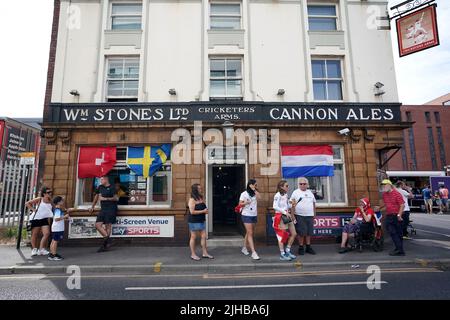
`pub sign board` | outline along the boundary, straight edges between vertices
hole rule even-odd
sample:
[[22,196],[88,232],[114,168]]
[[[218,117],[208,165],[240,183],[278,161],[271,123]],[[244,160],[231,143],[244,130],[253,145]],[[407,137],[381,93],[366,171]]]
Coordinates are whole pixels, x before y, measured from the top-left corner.
[[234,121],[257,122],[340,122],[401,122],[400,103],[284,103],[240,102],[197,102],[175,103],[51,103],[50,110],[46,123],[71,123],[75,124],[86,123],[113,123],[164,122],[187,122],[200,121],[215,122]]

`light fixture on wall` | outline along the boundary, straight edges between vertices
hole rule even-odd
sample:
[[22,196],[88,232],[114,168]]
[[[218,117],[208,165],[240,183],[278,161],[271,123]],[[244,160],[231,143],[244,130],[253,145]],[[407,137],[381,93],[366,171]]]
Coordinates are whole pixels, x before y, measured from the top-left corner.
[[386,93],[384,92],[386,91],[382,90],[382,87],[384,87],[384,84],[380,82],[376,82],[374,85],[374,95],[376,96],[380,96]]
[[278,89],[277,95],[281,96],[285,94],[285,90],[283,89]]
[[69,92],[69,93],[74,96],[80,96],[80,92],[79,94],[78,90],[74,89]]
[[176,95],[177,93],[175,89],[174,88],[170,88],[172,89],[169,89],[168,93],[171,95]]

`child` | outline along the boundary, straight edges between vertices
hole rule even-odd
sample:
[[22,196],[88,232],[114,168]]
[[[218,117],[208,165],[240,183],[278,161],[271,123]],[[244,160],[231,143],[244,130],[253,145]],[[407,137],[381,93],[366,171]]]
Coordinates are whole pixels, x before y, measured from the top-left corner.
[[55,261],[59,261],[64,258],[57,254],[57,250],[58,242],[63,239],[64,235],[65,221],[63,220],[67,220],[70,218],[68,214],[64,214],[65,209],[64,208],[64,200],[61,196],[57,196],[53,199],[53,203],[55,207],[53,221],[51,230],[52,232],[52,241],[50,247],[50,252],[48,256],[48,260]]

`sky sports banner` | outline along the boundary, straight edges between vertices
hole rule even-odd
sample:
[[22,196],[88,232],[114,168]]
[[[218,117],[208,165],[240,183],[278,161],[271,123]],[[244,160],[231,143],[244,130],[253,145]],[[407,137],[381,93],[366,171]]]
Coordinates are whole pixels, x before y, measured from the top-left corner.
[[85,104],[55,103],[50,104],[50,112],[45,121],[49,123],[71,123],[75,124],[90,123],[115,123],[203,121],[221,122],[225,121],[280,122],[319,122],[323,121],[330,122],[401,122],[400,103],[305,103],[237,102],[224,101],[222,102],[198,102],[176,103],[89,103]]
[[[117,222],[112,227],[112,237],[174,237],[174,216],[124,216],[122,217],[117,217]],[[102,238],[95,228],[96,216],[90,216],[88,217],[73,217],[69,225],[68,239]]]

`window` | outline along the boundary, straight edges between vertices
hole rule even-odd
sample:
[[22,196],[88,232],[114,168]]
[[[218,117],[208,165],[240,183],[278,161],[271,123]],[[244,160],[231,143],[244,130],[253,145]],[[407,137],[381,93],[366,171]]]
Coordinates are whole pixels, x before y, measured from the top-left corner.
[[440,113],[438,112],[434,112],[435,120],[436,124],[439,124],[440,122]]
[[441,163],[441,167],[443,167],[447,165],[445,152],[445,148],[443,138],[442,128],[440,127],[436,127],[437,131],[438,141],[440,156]]
[[[309,183],[309,187],[315,196],[318,206],[345,205],[347,201],[345,173],[345,165],[343,151],[343,146],[333,146],[334,176],[330,177],[307,177]],[[289,186],[289,198],[294,190],[298,188],[298,178],[289,178],[287,179]]]
[[[126,147],[118,147],[116,156],[117,162],[114,168],[108,173],[108,177],[111,184],[115,184],[117,190],[121,189],[123,196],[119,198],[118,205],[149,206],[170,206],[171,202],[171,164],[169,160],[164,164],[162,168],[151,177],[147,179],[141,176],[138,176],[126,166]],[[94,191],[99,186],[99,178],[87,178],[85,179],[78,179],[78,187],[77,204],[80,206],[86,206],[91,205],[95,195]]]
[[210,59],[210,100],[219,99],[235,99],[242,100],[242,60],[239,58],[227,58],[223,59]]
[[113,3],[111,11],[111,30],[141,30],[142,10],[142,4],[136,3],[131,4],[129,3]]
[[232,30],[241,29],[241,7],[240,3],[210,3],[210,29],[223,29]]
[[411,170],[417,170],[417,162],[415,150],[415,144],[414,133],[412,128],[409,128],[408,131],[409,146],[412,163],[412,167]]
[[107,84],[107,102],[122,101],[138,101],[139,73],[139,57],[134,57],[132,58],[109,58],[108,61]]
[[343,100],[342,85],[341,60],[317,60],[313,59],[312,62],[313,89],[314,95],[314,100]]
[[324,31],[337,30],[337,20],[336,5],[308,5],[308,22],[310,31]]
[[431,158],[432,166],[432,170],[437,170],[437,161],[435,151],[435,147],[433,134],[432,129],[431,127],[427,127],[428,138],[429,148]]
[[431,121],[430,112],[425,112],[425,118],[427,123],[431,123]]

